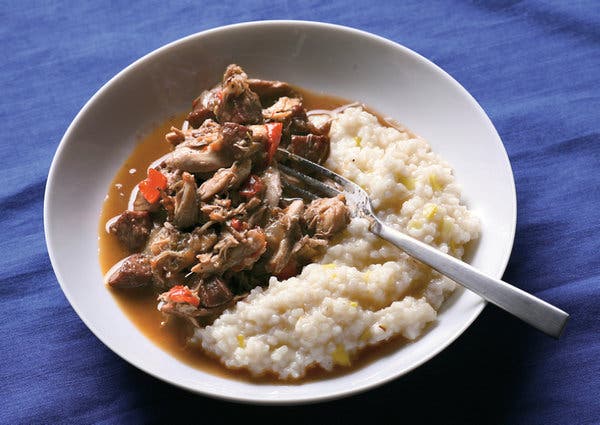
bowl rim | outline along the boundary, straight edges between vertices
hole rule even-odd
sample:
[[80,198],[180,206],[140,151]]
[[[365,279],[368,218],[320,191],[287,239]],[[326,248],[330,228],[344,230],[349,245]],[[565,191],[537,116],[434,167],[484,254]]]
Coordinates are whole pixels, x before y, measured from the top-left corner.
[[115,84],[122,76],[131,72],[165,51],[194,39],[234,29],[270,26],[284,26],[291,25],[332,30],[345,32],[351,35],[369,38],[394,48],[435,70],[438,75],[459,90],[469,101],[474,109],[487,124],[497,138],[501,152],[508,167],[507,171],[511,180],[510,192],[512,204],[509,231],[509,241],[503,257],[498,260],[499,272],[497,278],[501,278],[507,266],[513,249],[517,222],[517,202],[515,182],[511,163],[504,145],[495,127],[483,108],[477,101],[457,80],[436,64],[415,51],[396,42],[379,35],[353,27],[325,22],[306,20],[255,20],[214,27],[181,37],[145,54],[121,70],[101,86],[89,99],[79,111],[67,128],[55,152],[49,170],[44,193],[43,216],[45,242],[52,267],[62,291],[70,305],[89,330],[107,347],[125,361],[140,370],[162,381],[191,392],[212,398],[245,404],[268,405],[296,405],[329,401],[365,392],[399,378],[413,371],[443,351],[468,329],[481,313],[488,303],[483,299],[473,310],[471,316],[465,319],[463,325],[453,334],[428,354],[398,374],[392,374],[356,388],[346,388],[323,395],[304,396],[293,400],[288,398],[266,400],[258,398],[241,397],[234,394],[217,394],[205,392],[187,386],[167,376],[162,376],[146,367],[125,356],[118,347],[114,347],[98,334],[97,330],[73,301],[73,297],[65,283],[57,264],[53,240],[53,231],[50,226],[51,214],[49,207],[58,166],[70,140],[71,134],[92,104]]

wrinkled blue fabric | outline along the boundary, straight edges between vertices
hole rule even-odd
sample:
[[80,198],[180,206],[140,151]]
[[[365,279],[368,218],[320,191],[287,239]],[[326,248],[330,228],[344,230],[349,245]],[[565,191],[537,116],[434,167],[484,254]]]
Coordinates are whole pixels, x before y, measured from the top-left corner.
[[[176,414],[183,414],[181,423],[231,423],[242,420],[344,424],[365,420],[398,423],[417,420],[421,423],[600,424],[600,3],[596,1],[445,1],[365,2],[336,0],[312,1],[205,2],[161,1],[62,2],[1,1],[0,8],[0,40],[3,56],[0,65],[0,116],[2,136],[0,147],[0,292],[3,318],[0,322],[0,423],[174,423]],[[324,21],[356,27],[395,40],[434,61],[466,87],[486,110],[499,132],[512,163],[518,196],[518,221],[514,248],[504,279],[563,308],[572,315],[563,337],[556,342],[490,305],[475,322],[452,346],[418,369],[377,389],[341,400],[296,407],[257,407],[221,401],[188,393],[149,376],[126,363],[95,338],[68,304],[51,269],[43,234],[43,192],[52,157],[65,130],[83,104],[118,71],[145,54],[184,35],[226,24],[260,19],[296,19]]]

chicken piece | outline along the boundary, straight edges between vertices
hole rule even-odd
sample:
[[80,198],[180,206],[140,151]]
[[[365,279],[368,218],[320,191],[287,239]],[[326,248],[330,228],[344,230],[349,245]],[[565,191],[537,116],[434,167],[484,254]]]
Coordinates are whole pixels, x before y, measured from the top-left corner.
[[108,231],[116,236],[121,243],[131,252],[139,251],[144,247],[152,229],[153,225],[149,211],[134,211],[126,210],[120,215],[112,220],[108,227]]
[[311,237],[304,235],[294,246],[292,249],[292,256],[297,258],[297,262],[300,264],[304,264],[312,261],[323,253],[328,244],[328,240]]
[[295,243],[291,250],[288,261],[275,275],[279,280],[284,280],[297,275],[301,272],[303,266],[313,261],[318,257],[323,254],[328,242],[328,240],[312,238],[305,234],[299,241]]
[[176,193],[174,201],[174,212],[172,221],[175,226],[181,229],[183,229],[191,227],[198,222],[199,216],[199,211],[197,195],[196,193],[197,187],[194,176],[186,172],[184,172],[182,176],[182,186]]
[[302,232],[300,223],[304,209],[304,202],[301,200],[295,200],[284,210],[280,217],[265,229],[270,256],[266,266],[267,271],[273,274],[277,274],[289,263],[292,252],[292,249],[302,236]]
[[200,227],[195,228],[191,233],[184,232],[177,229],[167,221],[162,227],[152,233],[145,252],[150,255],[158,255],[161,251],[170,250],[180,251],[186,249],[191,249],[196,252],[201,252],[208,251],[216,242],[217,237],[215,231],[210,227],[208,223]]
[[213,223],[209,222],[201,227],[196,228],[190,233],[186,243],[186,247],[196,254],[201,253],[207,252],[218,242],[218,237],[214,229],[210,227]]
[[202,173],[215,171],[221,168],[230,166],[231,162],[227,157],[219,155],[214,152],[207,149],[206,151],[199,151],[187,147],[183,147],[174,150],[167,160],[167,165],[172,168],[179,169],[192,173]]
[[250,174],[252,163],[248,158],[244,160],[234,162],[230,168],[221,168],[209,179],[202,184],[198,190],[198,196],[200,200],[205,201],[217,194],[235,187],[247,179]]
[[166,141],[174,146],[176,146],[182,143],[186,140],[187,134],[188,133],[178,128],[172,126],[170,130],[172,130],[164,136]]
[[278,206],[282,196],[282,186],[280,174],[278,169],[273,166],[269,166],[260,177],[266,189],[265,188],[264,200],[266,205],[273,208]]
[[306,135],[310,134],[321,135],[327,135],[329,132],[331,120],[327,120],[319,125],[317,126],[312,120],[308,118],[306,110],[300,107],[296,109],[296,113],[292,117],[289,127],[289,131],[293,134],[298,135]]
[[276,100],[281,97],[287,96],[288,97],[294,97],[299,98],[300,96],[288,83],[279,81],[264,80],[258,79],[248,79],[248,85],[250,89],[258,95],[263,106],[272,104]]
[[268,121],[283,122],[281,123],[287,122],[302,109],[302,102],[299,98],[281,97],[271,106],[262,111],[263,118]]
[[[248,127],[233,123],[228,122],[223,125],[223,148],[221,152],[226,155],[232,155],[234,160],[238,160],[250,157],[260,151],[264,151],[264,144],[261,140],[256,140],[252,137],[252,133]],[[214,146],[212,150],[217,150]]]
[[151,269],[154,281],[158,286],[168,288],[183,282],[185,278],[185,269],[193,264],[194,260],[194,253],[190,250],[175,251],[173,250],[165,250],[150,260]]
[[164,162],[169,169],[186,171],[192,173],[206,173],[213,172],[221,168],[230,167],[234,161],[250,157],[258,152],[264,152],[264,142],[252,138],[250,129],[245,126],[229,122],[221,126],[213,121],[207,119],[199,129],[190,131],[193,136],[177,146],[175,150],[167,155]]
[[[264,227],[264,223],[268,217],[268,207],[263,205],[258,208],[250,214],[248,214],[246,222],[249,228],[258,227]],[[257,198],[253,198],[252,200]]]
[[[287,83],[279,81],[274,81],[255,79],[248,79],[240,68],[232,65],[229,75],[226,70],[224,78],[225,82],[229,79],[230,87],[235,98],[239,97],[246,92],[257,94],[260,105],[270,105],[279,98],[284,96],[293,97],[299,97],[299,94]],[[227,90],[223,84],[219,84],[212,89],[203,91],[194,101],[192,105],[193,109],[188,115],[187,119],[192,127],[197,128],[207,119],[217,119],[216,111],[221,110],[221,120],[223,117],[223,110],[228,109],[224,106],[220,106],[223,98],[224,101]],[[244,102],[248,102],[249,111],[245,110],[233,115],[241,115],[240,121],[232,121],[246,124],[258,118],[258,114],[256,114],[256,100],[250,93],[249,98],[241,102],[245,108]],[[245,79],[246,86],[241,80]],[[246,116],[249,112],[250,120]]]
[[170,223],[166,222],[162,227],[152,232],[147,245],[145,252],[150,255],[157,255],[162,251],[170,249],[177,250],[182,246],[182,242],[185,238],[185,234],[177,229]]
[[[203,278],[216,274],[224,272],[227,268],[228,263],[232,258],[231,254],[241,250],[233,251],[238,248],[240,244],[236,238],[231,235],[226,235],[215,245],[213,253],[202,254],[197,256],[198,262],[191,270],[193,272],[198,274]],[[239,259],[237,255],[233,259],[236,263]]]
[[219,94],[222,90],[221,85],[218,85],[210,90],[206,90],[201,93],[199,97],[194,100],[193,105],[193,110],[188,115],[187,119],[191,126],[195,128],[199,128],[206,119],[216,119],[215,110],[220,101]]
[[213,313],[199,308],[200,302],[197,292],[192,290],[186,285],[176,285],[158,296],[158,310],[167,315],[177,316],[187,320],[195,327],[201,327],[197,318],[210,315]]
[[238,271],[250,268],[266,250],[266,242],[264,232],[260,229],[252,229],[238,232],[230,228],[228,231],[223,232],[224,237],[215,245],[211,254],[202,254],[197,256],[198,262],[190,271],[198,274],[203,278],[213,275],[221,274],[227,270]]
[[125,289],[147,286],[153,284],[153,276],[150,263],[150,259],[147,255],[141,254],[133,254],[115,264],[106,274],[104,280],[106,284],[114,288]]
[[198,129],[188,127],[186,131],[180,130],[184,136],[184,140],[175,146],[178,148],[187,147],[198,150],[204,150],[207,146],[212,145],[217,146],[221,144],[223,139],[222,125],[211,119],[207,119]]
[[232,217],[233,215],[233,210],[229,207],[231,207],[231,199],[214,199],[212,203],[202,203],[200,209],[202,213],[210,220],[216,222],[223,222]]
[[202,204],[201,209],[202,213],[209,217],[207,219],[217,222],[224,222],[229,219],[235,217],[239,217],[243,219],[245,217],[257,207],[261,204],[261,200],[256,197],[248,199],[248,202],[242,203],[235,208],[231,208],[231,199],[215,199],[212,204]]
[[265,147],[268,141],[268,131],[266,125],[262,124],[259,125],[250,125],[247,127],[250,131],[252,135],[252,139],[256,142],[261,142]]
[[197,255],[210,251],[217,241],[218,238],[214,230],[205,226],[196,228],[190,233],[180,231],[166,223],[165,226],[153,234],[148,245],[147,253],[151,256],[150,264],[155,283],[159,286],[168,288],[183,281],[185,275],[189,272],[189,268],[195,263]]
[[262,107],[258,95],[249,88],[247,75],[238,65],[232,64],[227,67],[223,76],[222,87],[220,94],[221,101],[215,107],[214,111],[218,121],[222,123],[229,122],[241,124],[257,124],[262,123],[263,119],[262,114]]
[[218,277],[214,277],[205,281],[194,275],[189,281],[190,285],[177,285],[171,288],[170,290],[159,295],[158,300],[159,301],[158,308],[163,314],[177,316],[190,322],[193,326],[197,327],[208,324],[222,313],[226,309],[245,296],[234,296],[225,281]]
[[350,220],[350,215],[347,207],[343,195],[338,195],[337,197],[329,198],[321,198],[313,200],[308,206],[304,214],[304,220],[309,231],[313,235],[318,238],[322,238],[329,239],[335,234],[344,229]]

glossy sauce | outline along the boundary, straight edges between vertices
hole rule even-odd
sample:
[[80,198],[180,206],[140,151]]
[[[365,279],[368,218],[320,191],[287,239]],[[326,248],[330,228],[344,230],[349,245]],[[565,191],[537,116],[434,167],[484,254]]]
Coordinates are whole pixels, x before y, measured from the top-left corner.
[[[157,309],[157,293],[151,288],[120,290],[107,287],[119,306],[140,331],[162,349],[169,353],[182,362],[209,373],[231,379],[277,383],[281,381],[269,376],[259,378],[253,377],[245,370],[228,370],[216,360],[205,355],[200,348],[187,346],[186,341],[190,334],[188,327],[181,319],[170,317],[168,323],[163,322],[165,318]],[[163,138],[172,126],[180,128],[187,115],[188,111],[170,117],[142,139],[117,173],[109,188],[102,210],[99,225],[99,259],[102,273],[106,273],[115,263],[129,255],[128,251],[121,246],[116,237],[106,232],[106,222],[127,209],[130,193],[138,183],[146,177],[146,170],[153,161],[170,151],[172,146]],[[318,368],[311,369],[303,379],[292,382],[298,383],[346,374],[351,372],[393,352],[406,343],[405,339],[399,337],[380,346],[366,349],[353,362],[352,367],[336,367],[333,372],[326,372]],[[332,110],[351,104],[346,99],[319,94],[296,88],[303,95],[303,104],[307,110]],[[366,108],[371,113],[375,114],[383,125],[393,126],[406,131],[403,127]]]

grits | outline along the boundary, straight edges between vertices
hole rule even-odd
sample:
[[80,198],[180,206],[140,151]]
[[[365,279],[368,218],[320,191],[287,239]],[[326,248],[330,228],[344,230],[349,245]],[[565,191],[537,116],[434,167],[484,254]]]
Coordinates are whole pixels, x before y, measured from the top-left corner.
[[[245,368],[255,375],[273,373],[280,379],[300,379],[310,367],[318,366],[329,371],[336,365],[348,366],[361,350],[399,335],[412,341],[421,334],[429,323],[436,320],[437,310],[455,287],[455,283],[412,259],[401,251],[370,233],[365,219],[354,218],[346,229],[327,250],[320,262],[307,265],[298,276],[282,281],[272,277],[267,288],[256,287],[247,298],[225,312],[211,325],[195,331],[192,341],[217,358],[228,368]],[[376,117],[355,106],[336,115],[330,130],[331,152],[325,166],[355,181],[368,192],[378,216],[392,226],[459,258],[463,256],[465,244],[478,237],[480,227],[478,219],[460,202],[460,188],[455,182],[451,167],[431,150],[427,142],[406,132],[380,125]]]

